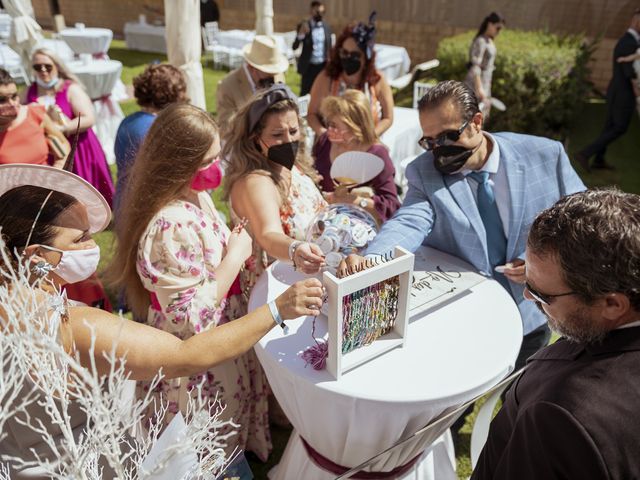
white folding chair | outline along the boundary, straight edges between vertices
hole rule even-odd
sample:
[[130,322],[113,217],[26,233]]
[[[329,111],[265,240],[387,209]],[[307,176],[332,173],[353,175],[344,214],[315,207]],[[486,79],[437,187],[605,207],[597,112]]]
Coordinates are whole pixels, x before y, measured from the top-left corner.
[[426,92],[435,85],[433,83],[429,83],[416,81],[413,85],[413,108],[416,109],[419,101]]
[[215,45],[211,46],[212,60],[213,58],[214,69],[219,69],[229,66],[229,48],[221,45]]
[[217,38],[216,38],[219,31],[218,22],[207,22],[201,29],[202,38],[205,51],[207,52],[211,52],[214,64],[214,69],[216,66],[216,56],[214,52],[214,48],[218,43]]

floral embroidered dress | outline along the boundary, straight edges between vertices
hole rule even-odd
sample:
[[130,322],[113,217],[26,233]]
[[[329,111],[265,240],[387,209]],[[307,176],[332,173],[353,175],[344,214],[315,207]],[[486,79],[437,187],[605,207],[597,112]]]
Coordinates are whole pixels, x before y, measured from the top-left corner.
[[[327,203],[312,179],[299,170],[295,165],[291,171],[291,184],[287,200],[280,208],[280,216],[283,230],[285,234],[294,239],[305,240],[307,229],[316,215],[327,207]],[[245,294],[245,300],[248,300],[248,294],[260,275],[274,261],[253,237],[253,253],[246,263],[246,267],[241,273],[241,280],[242,290]],[[237,215],[232,211],[233,218],[237,220]],[[251,234],[250,224],[248,230]]]
[[[149,224],[138,245],[137,270],[144,286],[150,293],[151,303],[146,323],[184,339],[239,317],[244,306],[237,295],[228,295],[220,304],[216,300],[217,289],[215,271],[222,259],[230,232],[225,223],[221,221],[209,196],[205,192],[198,196],[200,207],[183,200],[174,201],[156,214]],[[237,433],[229,438],[228,454],[236,447],[252,451],[262,460],[266,460],[272,447],[268,421],[268,382],[254,352],[250,351],[240,357],[191,377],[161,381],[153,394],[169,403],[169,413],[165,418],[166,425],[179,410],[185,413],[186,403],[192,388],[204,379],[203,393],[213,402],[217,394],[225,408],[222,417],[238,424]],[[138,382],[137,395],[141,398],[148,390],[149,382]]]

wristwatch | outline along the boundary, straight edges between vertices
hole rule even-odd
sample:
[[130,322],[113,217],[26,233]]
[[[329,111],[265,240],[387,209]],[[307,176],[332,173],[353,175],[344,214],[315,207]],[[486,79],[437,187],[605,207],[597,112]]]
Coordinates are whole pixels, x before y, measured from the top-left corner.
[[368,203],[366,198],[361,198],[359,202],[359,206],[364,209],[366,209],[368,207]]

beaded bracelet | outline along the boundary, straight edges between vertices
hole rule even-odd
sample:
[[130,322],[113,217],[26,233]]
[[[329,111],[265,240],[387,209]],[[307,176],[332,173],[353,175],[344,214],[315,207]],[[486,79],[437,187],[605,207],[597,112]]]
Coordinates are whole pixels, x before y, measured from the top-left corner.
[[302,241],[298,240],[294,241],[289,245],[288,250],[289,257],[293,264],[294,270],[296,270],[297,266],[295,262],[295,253],[298,247],[302,245],[303,243],[307,243]]

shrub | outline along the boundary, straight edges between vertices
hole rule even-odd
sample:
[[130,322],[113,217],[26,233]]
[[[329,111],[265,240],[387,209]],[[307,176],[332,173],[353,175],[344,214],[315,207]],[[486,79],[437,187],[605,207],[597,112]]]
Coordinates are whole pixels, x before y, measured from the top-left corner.
[[[505,30],[496,38],[497,56],[493,76],[492,95],[505,103],[507,107],[505,113],[492,109],[489,126],[492,131],[512,131],[563,139],[573,119],[591,88],[588,78],[588,63],[594,49],[593,44],[588,44],[582,36],[560,36],[538,31]],[[472,31],[444,39],[440,42],[437,53],[440,65],[434,72],[438,80],[453,79],[464,80],[467,72],[468,52],[476,31]]]

